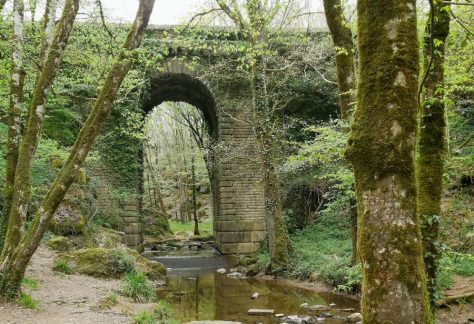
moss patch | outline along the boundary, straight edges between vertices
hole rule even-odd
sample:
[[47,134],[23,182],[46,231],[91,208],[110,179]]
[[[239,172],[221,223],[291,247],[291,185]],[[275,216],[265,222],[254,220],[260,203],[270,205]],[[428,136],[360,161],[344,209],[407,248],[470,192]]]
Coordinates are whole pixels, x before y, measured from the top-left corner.
[[69,241],[66,237],[60,236],[53,236],[46,242],[47,246],[53,250],[58,251],[64,252],[68,251],[71,247],[71,245]]
[[[119,277],[124,273],[119,273],[114,265],[117,253],[114,252],[118,249],[98,248],[87,248],[74,251],[57,257],[68,261],[73,271],[83,274],[98,277]],[[151,261],[142,256],[136,251],[126,248],[119,248],[124,250],[126,254],[132,257],[134,262],[134,267],[145,274],[149,279],[154,280],[161,278],[166,272],[165,267],[160,263]]]

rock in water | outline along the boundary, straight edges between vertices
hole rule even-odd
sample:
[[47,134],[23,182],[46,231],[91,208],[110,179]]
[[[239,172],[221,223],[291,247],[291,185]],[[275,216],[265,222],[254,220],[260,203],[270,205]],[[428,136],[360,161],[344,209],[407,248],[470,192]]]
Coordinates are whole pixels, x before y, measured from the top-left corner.
[[324,305],[312,305],[306,308],[310,309],[308,310],[317,311],[327,311],[331,309],[328,306]]
[[259,293],[257,292],[256,292],[252,294],[251,298],[253,299],[257,299],[259,297]]
[[357,322],[362,321],[362,317],[361,313],[353,313],[348,316],[347,315],[347,320],[352,323],[356,323]]
[[226,275],[229,276],[227,277],[239,279],[241,278],[245,278],[245,277],[242,273],[234,271],[235,272],[232,272]]
[[219,268],[218,270],[217,268],[217,273],[223,274],[226,273],[226,269],[224,268]]
[[273,315],[274,314],[274,310],[270,309],[249,309],[248,311],[248,315],[255,316],[269,315]]
[[289,316],[287,316],[280,319],[280,321],[283,321],[284,323],[295,324],[312,324],[316,322],[309,316],[305,316],[291,315]]

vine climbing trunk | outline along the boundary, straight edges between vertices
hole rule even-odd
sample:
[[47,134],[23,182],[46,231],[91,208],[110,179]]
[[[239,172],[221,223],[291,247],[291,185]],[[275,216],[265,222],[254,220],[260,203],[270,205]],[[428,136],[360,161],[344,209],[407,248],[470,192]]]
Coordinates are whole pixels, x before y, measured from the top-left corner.
[[273,141],[271,126],[268,120],[269,116],[269,105],[266,90],[266,69],[264,56],[259,58],[252,71],[252,94],[257,126],[256,131],[259,155],[263,176],[263,183],[266,212],[266,221],[268,236],[268,245],[270,254],[271,270],[274,274],[286,269],[288,264],[289,252],[289,242],[286,233],[282,217],[282,209],[281,196],[279,190],[279,184],[275,169]]
[[358,206],[358,247],[363,275],[361,309],[364,323],[405,323],[428,324],[433,322],[429,305],[423,259],[420,222],[416,212],[416,193],[414,160],[415,148],[418,76],[419,65],[417,33],[416,4],[415,0],[359,0],[357,4],[358,22],[359,73],[357,95],[357,106],[349,140],[347,154],[354,168]]
[[47,54],[44,65],[35,85],[29,106],[25,132],[20,145],[14,180],[13,192],[6,236],[1,258],[4,259],[13,252],[18,245],[24,232],[24,222],[25,224],[31,193],[31,169],[34,156],[40,139],[42,126],[45,113],[45,107],[48,94],[54,80],[76,16],[79,6],[79,0],[67,0],[65,3],[62,16],[58,24],[55,36],[50,49]]
[[356,82],[354,54],[355,48],[349,24],[344,15],[343,8],[341,0],[324,0],[324,10],[328,27],[334,44],[336,56],[336,66],[337,80],[339,92],[339,102],[341,118],[348,121],[351,117],[355,105],[355,86]]
[[109,113],[120,85],[131,67],[133,60],[133,52],[140,44],[154,5],[154,0],[141,0],[135,20],[131,27],[121,52],[110,70],[100,93],[86,121],[81,129],[68,158],[36,212],[33,221],[26,234],[22,237],[20,245],[10,254],[2,255],[0,266],[0,299],[11,299],[17,297],[20,287],[21,281],[24,275],[27,265],[40,242],[54,213],[74,180],[79,169],[100,131],[101,127]]
[[15,172],[18,160],[20,137],[21,139],[21,122],[22,106],[23,88],[25,73],[23,67],[23,30],[24,16],[23,12],[24,8],[23,0],[14,0],[13,7],[13,28],[12,37],[13,41],[12,62],[12,68],[10,86],[10,100],[8,114],[8,131],[7,138],[6,165],[4,195],[4,205],[1,213],[0,226],[0,252],[3,248],[4,242],[7,229],[12,202]]
[[417,173],[418,192],[417,199],[418,213],[421,219],[424,250],[424,259],[428,282],[428,289],[433,307],[436,290],[436,280],[437,264],[439,256],[439,227],[441,208],[442,181],[444,169],[444,162],[447,148],[446,141],[446,127],[447,127],[444,96],[444,73],[445,43],[449,33],[450,16],[449,11],[450,7],[439,1],[434,1],[431,14],[425,30],[424,43],[424,57],[425,77],[423,91],[424,100],[421,106],[421,120],[419,130]]
[[[349,23],[344,15],[343,9],[342,0],[324,0],[324,10],[328,27],[334,44],[336,57],[336,68],[339,97],[340,115],[342,120],[351,121],[356,102],[355,93],[356,78],[355,69],[355,58],[354,60],[355,47]],[[351,198],[350,203],[350,215],[352,231],[351,230],[352,249],[351,264],[356,264],[358,259],[357,250],[357,202],[355,198]]]

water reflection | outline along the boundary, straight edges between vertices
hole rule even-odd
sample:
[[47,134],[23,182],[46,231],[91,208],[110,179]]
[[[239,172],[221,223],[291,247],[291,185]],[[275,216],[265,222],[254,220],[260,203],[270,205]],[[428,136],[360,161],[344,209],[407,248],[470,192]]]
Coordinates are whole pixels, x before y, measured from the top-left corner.
[[[326,304],[335,303],[338,308],[358,308],[356,301],[330,293],[317,293],[307,290],[288,286],[271,281],[261,281],[254,279],[236,279],[227,277],[226,275],[208,271],[203,273],[181,271],[177,273],[171,271],[167,278],[167,287],[159,292],[159,297],[168,300],[176,311],[176,318],[182,322],[193,320],[225,320],[240,321],[246,323],[278,323],[274,316],[248,316],[247,312],[249,308],[265,308],[274,309],[276,313],[283,313],[287,315],[296,314],[303,315],[308,314],[317,315],[313,312],[304,310],[299,305],[303,303],[316,304]],[[333,319],[327,319],[324,323],[342,323]],[[257,292],[261,295],[256,299],[251,299],[252,294]],[[338,312],[330,312],[336,314]]]

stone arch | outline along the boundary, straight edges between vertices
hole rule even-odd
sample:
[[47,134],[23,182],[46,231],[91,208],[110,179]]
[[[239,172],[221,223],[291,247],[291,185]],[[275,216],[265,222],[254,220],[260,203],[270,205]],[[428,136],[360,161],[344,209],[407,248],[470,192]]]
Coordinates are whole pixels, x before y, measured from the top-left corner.
[[218,131],[218,118],[214,96],[209,89],[201,80],[186,73],[171,73],[167,72],[155,76],[151,79],[150,86],[150,90],[143,105],[143,109],[145,113],[149,112],[155,107],[166,101],[181,102],[185,102],[192,105],[201,111],[208,125],[210,134],[215,139],[217,139]]

